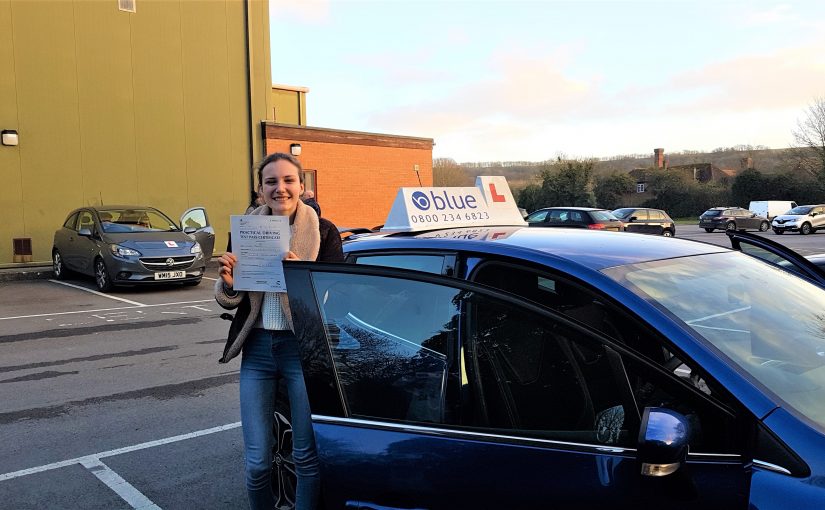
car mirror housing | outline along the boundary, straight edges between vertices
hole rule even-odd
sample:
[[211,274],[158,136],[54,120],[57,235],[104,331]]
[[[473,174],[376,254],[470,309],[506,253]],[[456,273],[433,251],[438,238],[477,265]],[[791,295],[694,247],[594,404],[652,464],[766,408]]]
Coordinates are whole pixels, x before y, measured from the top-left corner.
[[78,231],[78,235],[84,237],[92,237],[92,231],[88,228],[82,228]]
[[198,231],[197,230],[197,229],[193,227],[185,227],[183,231],[187,234],[192,234]]
[[646,407],[643,414],[638,441],[637,453],[642,475],[650,477],[661,477],[669,475],[677,471],[686,460],[688,451],[691,429],[686,417],[679,413],[665,408]]
[[631,222],[637,221],[637,217],[636,216],[632,216],[626,221]]

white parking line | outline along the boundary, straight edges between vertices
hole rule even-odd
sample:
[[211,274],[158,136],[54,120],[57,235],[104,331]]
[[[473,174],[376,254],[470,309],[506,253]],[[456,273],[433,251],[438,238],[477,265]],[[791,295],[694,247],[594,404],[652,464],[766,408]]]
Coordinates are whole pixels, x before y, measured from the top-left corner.
[[217,281],[217,278],[213,278],[204,276],[201,277],[204,279],[205,279],[213,281]]
[[90,471],[100,480],[117,494],[134,509],[147,510],[162,510],[148,498],[114,471],[98,459],[89,459],[80,463]]
[[59,280],[49,279],[48,281],[81,290],[100,296],[105,297],[111,299],[120,301],[139,306],[145,306],[144,304],[122,298],[109,295],[96,291],[80,286],[67,283]]
[[0,482],[7,480],[77,464],[98,461],[103,458],[128,453],[135,451],[194,438],[240,427],[242,422],[236,422],[220,426],[162,439],[93,454],[17,471],[4,474],[0,474]]
[[[5,320],[57,316],[84,313],[107,312],[117,310],[127,310],[136,308],[134,305],[129,307],[120,307],[100,309],[70,311],[66,312],[57,312],[49,313],[4,317],[0,317],[0,320]],[[211,302],[215,299],[207,299],[205,300],[199,300],[179,302],[152,304],[142,304],[138,307],[145,308],[162,306],[183,305],[201,303]]]

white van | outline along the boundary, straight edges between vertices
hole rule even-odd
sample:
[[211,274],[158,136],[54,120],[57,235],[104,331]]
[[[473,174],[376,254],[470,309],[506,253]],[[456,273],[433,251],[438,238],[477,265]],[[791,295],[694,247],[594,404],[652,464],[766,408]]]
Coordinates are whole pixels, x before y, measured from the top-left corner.
[[766,217],[771,220],[778,215],[784,214],[791,209],[798,207],[795,201],[776,201],[770,200],[768,201],[751,201],[748,208],[751,211],[761,216]]

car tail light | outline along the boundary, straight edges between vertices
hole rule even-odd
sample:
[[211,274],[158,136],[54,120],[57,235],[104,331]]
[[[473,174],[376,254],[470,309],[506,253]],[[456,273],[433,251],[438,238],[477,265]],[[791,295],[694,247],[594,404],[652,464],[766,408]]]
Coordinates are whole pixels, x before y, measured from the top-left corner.
[[597,224],[591,224],[587,225],[587,228],[590,229],[597,230],[601,230],[605,228],[605,225],[600,223],[595,223]]

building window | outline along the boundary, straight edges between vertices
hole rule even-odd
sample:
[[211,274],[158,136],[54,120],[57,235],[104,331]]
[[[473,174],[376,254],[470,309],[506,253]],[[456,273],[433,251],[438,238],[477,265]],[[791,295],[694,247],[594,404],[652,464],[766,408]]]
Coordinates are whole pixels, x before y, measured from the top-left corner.
[[304,181],[305,191],[312,191],[317,201],[317,197],[318,199],[317,184],[316,186],[317,181],[316,177],[317,173],[316,170],[304,170],[303,173],[304,177]]
[[636,192],[639,193],[644,193],[645,191],[645,183],[637,183],[636,188]]

